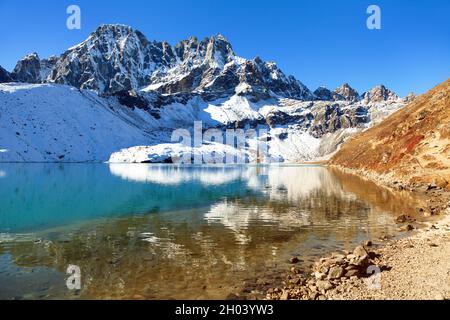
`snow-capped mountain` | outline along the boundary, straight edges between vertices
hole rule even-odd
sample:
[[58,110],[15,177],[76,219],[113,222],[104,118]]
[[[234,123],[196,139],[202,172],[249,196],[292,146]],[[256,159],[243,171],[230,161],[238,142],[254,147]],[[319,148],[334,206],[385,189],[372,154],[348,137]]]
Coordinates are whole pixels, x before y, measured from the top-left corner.
[[166,94],[193,92],[203,92],[218,95],[240,93],[252,95],[256,98],[266,98],[272,93],[287,97],[302,99],[311,99],[312,95],[306,87],[294,78],[286,76],[274,63],[264,62],[260,59],[246,60],[235,55],[231,45],[221,34],[200,41],[193,37],[180,42],[174,48],[166,42],[149,41],[142,33],[127,26],[119,25],[103,25],[90,35],[87,40],[64,53],[47,79],[50,82],[68,84],[79,88],[95,90],[100,93],[114,93],[118,91],[140,90],[155,91]]
[[321,86],[314,91],[314,95],[317,100],[328,101],[334,101],[335,99],[335,95],[329,89],[324,86]]
[[[323,86],[313,93],[294,77],[285,75],[273,62],[266,62],[258,57],[250,60],[239,57],[234,52],[230,43],[220,34],[200,41],[194,36],[173,46],[165,42],[150,41],[140,32],[124,25],[102,25],[83,42],[71,48],[60,56],[41,60],[37,54],[31,54],[20,60],[12,73],[0,68],[0,82],[16,81],[21,83],[0,85],[0,161],[107,161],[111,158],[123,161],[166,161],[181,149],[169,139],[173,130],[183,128],[191,130],[195,121],[202,121],[204,128],[262,128],[268,131],[266,138],[271,157],[291,162],[317,159],[334,152],[347,137],[372,125],[403,106],[405,102],[383,86],[376,87],[361,96],[346,83],[332,92]],[[217,144],[196,151],[215,149],[226,152],[227,148]]]
[[351,87],[347,82],[340,87],[335,90],[335,100],[343,100],[348,101],[355,102],[360,100],[360,97],[357,91]]

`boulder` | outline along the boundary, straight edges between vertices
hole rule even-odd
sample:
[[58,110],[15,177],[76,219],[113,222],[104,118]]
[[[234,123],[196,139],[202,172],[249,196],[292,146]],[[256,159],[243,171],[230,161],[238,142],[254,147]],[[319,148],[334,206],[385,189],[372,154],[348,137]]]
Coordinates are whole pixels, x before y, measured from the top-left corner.
[[331,267],[328,273],[328,279],[336,279],[340,278],[344,275],[345,271],[341,266],[333,266],[335,267]]

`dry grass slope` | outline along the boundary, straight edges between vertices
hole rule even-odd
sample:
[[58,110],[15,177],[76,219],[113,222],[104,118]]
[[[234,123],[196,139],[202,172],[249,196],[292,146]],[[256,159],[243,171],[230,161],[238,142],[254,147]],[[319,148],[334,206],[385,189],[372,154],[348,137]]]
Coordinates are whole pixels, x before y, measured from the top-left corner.
[[415,100],[405,108],[397,112],[378,125],[356,136],[347,142],[329,163],[351,169],[362,170],[384,176],[397,181],[417,186],[435,184],[439,187],[449,189],[450,173],[450,78]]

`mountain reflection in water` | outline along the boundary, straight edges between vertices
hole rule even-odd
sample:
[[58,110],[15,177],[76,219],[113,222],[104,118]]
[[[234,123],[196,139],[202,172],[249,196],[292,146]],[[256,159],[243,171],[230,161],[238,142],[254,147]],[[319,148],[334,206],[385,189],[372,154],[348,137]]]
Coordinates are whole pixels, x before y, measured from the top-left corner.
[[[279,281],[279,273],[287,269],[289,256],[297,254],[305,265],[324,252],[351,247],[364,240],[395,232],[394,215],[414,211],[414,199],[390,192],[355,176],[322,166],[182,166],[126,164],[97,165],[85,164],[56,165],[48,164],[0,164],[0,192],[2,199],[0,210],[0,298],[43,298],[132,298],[137,296],[152,299],[178,299],[225,298],[229,293],[245,291],[250,295],[262,296],[264,288],[251,287],[255,278],[264,277],[268,283]],[[65,287],[65,270],[69,264],[81,266],[83,285],[81,292],[70,292]]]

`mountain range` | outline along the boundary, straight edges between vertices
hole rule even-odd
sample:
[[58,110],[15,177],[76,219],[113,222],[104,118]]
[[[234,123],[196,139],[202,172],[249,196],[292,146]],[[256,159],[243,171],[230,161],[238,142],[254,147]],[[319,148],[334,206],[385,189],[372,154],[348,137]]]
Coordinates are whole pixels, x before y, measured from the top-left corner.
[[414,99],[413,94],[402,99],[382,84],[360,95],[346,83],[332,91],[322,86],[313,92],[297,79],[282,72],[274,62],[267,62],[258,57],[250,60],[237,56],[228,40],[220,34],[202,40],[192,37],[173,46],[166,42],[150,41],[142,33],[128,26],[115,24],[101,26],[84,41],[60,55],[42,59],[35,52],[19,60],[13,71],[9,72],[0,67],[0,155],[0,161],[28,162],[33,161],[56,162],[62,161],[77,162],[114,160],[129,162],[166,162],[180,151],[179,145],[171,143],[171,131],[180,128],[192,129],[194,121],[202,121],[204,128],[267,128],[270,156],[287,162],[314,160],[329,156],[350,136],[375,124]]

